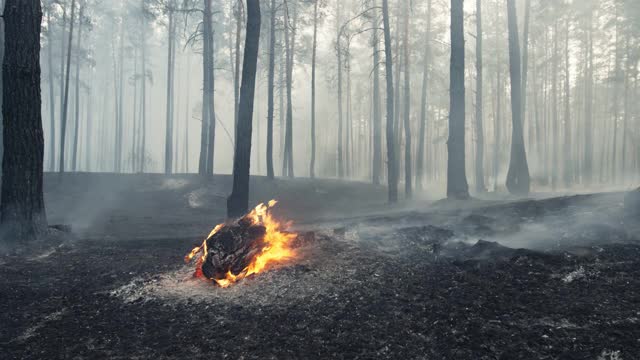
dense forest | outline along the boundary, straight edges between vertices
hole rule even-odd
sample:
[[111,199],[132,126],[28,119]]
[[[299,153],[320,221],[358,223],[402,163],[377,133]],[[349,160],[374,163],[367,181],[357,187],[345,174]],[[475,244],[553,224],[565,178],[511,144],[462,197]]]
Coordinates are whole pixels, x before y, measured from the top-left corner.
[[1,122],[0,273],[0,353],[16,359],[69,358],[281,358],[586,359],[640,359],[638,308],[640,283],[640,0],[0,0]]
[[[409,198],[415,188],[429,192],[446,182],[447,139],[450,135],[449,108],[451,37],[450,1],[261,1],[260,43],[251,153],[252,175],[332,177],[384,183],[395,176]],[[246,9],[242,1],[138,0],[117,1],[59,0],[44,1],[41,57],[46,171],[230,173],[239,105]],[[638,180],[640,151],[637,131],[640,111],[634,100],[638,98],[639,6],[632,0],[549,1],[541,0],[513,1],[465,1],[462,15],[461,62],[451,69],[466,90],[456,109],[464,109],[459,127],[464,128],[465,170],[473,191],[480,192],[504,188],[509,171],[530,173],[532,187],[539,190],[630,184]],[[385,86],[385,76],[394,79],[391,87]],[[393,125],[389,132],[383,129],[388,121]],[[390,134],[394,141],[390,147],[386,139]],[[388,166],[397,175],[389,177]]]

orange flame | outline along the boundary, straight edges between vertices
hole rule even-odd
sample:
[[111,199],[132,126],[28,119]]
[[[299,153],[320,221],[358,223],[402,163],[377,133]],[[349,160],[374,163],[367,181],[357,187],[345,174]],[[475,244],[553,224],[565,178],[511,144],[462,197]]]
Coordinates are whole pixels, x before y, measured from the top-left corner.
[[[265,226],[266,232],[263,240],[266,244],[261,253],[257,255],[249,265],[238,274],[233,274],[230,270],[226,275],[224,279],[212,279],[221,287],[225,288],[238,281],[250,275],[259,273],[265,271],[270,264],[288,260],[295,257],[295,252],[291,247],[291,243],[297,236],[297,234],[285,232],[284,229],[290,226],[290,223],[281,223],[272,217],[269,210],[277,204],[277,201],[271,200],[266,205],[262,203],[257,206],[245,217],[251,220],[253,224],[259,224]],[[199,277],[204,277],[201,267],[208,253],[206,240],[219,231],[225,224],[218,224],[210,233],[205,240],[202,245],[195,247],[185,258],[185,262],[190,263],[200,252],[203,255],[196,261],[196,271],[194,276]]]

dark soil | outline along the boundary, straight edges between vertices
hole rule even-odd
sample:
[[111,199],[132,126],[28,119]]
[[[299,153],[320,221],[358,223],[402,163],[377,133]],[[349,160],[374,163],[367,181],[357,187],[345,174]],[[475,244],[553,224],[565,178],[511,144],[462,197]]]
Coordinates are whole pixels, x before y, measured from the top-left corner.
[[640,351],[640,244],[622,220],[622,194],[609,194],[481,206],[477,204],[465,210],[445,206],[427,211],[397,211],[390,215],[368,216],[346,221],[328,221],[303,227],[314,232],[301,238],[298,259],[224,290],[189,276],[192,269],[181,264],[183,256],[202,239],[191,237],[125,240],[113,237],[67,243],[50,252],[18,257],[0,256],[0,358],[5,359],[187,359],[224,358],[241,359],[379,358],[402,359],[639,359]]

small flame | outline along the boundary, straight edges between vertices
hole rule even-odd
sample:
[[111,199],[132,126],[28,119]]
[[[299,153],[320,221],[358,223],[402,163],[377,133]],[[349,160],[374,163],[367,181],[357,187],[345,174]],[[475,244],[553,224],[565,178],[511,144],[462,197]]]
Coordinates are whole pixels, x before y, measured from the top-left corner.
[[[230,270],[226,275],[224,279],[213,279],[220,287],[225,288],[246,277],[255,274],[265,271],[269,265],[276,262],[285,261],[295,257],[295,252],[291,247],[291,243],[297,236],[297,234],[285,232],[284,229],[290,227],[290,223],[281,223],[272,217],[269,210],[277,204],[277,201],[271,200],[266,205],[262,203],[256,206],[246,217],[251,220],[253,224],[260,224],[264,226],[266,230],[265,235],[263,240],[266,244],[261,253],[257,255],[247,267],[237,274],[233,274]],[[195,247],[185,258],[185,262],[190,263],[200,252],[203,255],[196,261],[196,270],[194,276],[199,277],[204,277],[201,267],[208,253],[207,244],[206,240],[219,231],[225,224],[218,224],[210,233],[205,240],[202,245]]]

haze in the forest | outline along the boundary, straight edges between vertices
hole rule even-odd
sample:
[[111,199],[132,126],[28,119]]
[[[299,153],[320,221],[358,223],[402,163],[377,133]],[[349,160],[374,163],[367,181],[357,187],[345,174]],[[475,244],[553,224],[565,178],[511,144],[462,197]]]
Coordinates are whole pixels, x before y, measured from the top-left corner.
[[[120,172],[198,172],[201,144],[203,97],[203,38],[202,1],[152,0],[103,1],[93,0],[43,1],[43,28],[41,37],[42,109],[45,139],[45,171],[60,171],[62,118],[66,118],[63,171]],[[514,0],[521,66],[522,131],[533,189],[621,186],[637,181],[639,171],[638,110],[638,4],[630,0],[572,1]],[[311,77],[315,58],[315,176],[386,181],[387,145],[384,137],[386,97],[382,1],[280,1],[260,1],[262,19],[251,153],[251,174],[267,175],[267,137],[270,54],[273,58],[273,168],[276,176],[282,175],[289,150],[293,176],[310,176],[311,146]],[[451,2],[438,0],[412,1],[397,0],[388,3],[393,74],[395,146],[400,187],[406,182],[407,164],[411,164],[411,184],[428,192],[442,193],[446,172],[450,82]],[[511,156],[513,122],[507,1],[500,0],[464,2],[464,140],[466,156],[466,174],[471,190],[504,188]],[[219,174],[232,172],[235,113],[233,103],[238,101],[246,16],[243,2],[212,0],[211,4],[213,43],[212,60],[216,132],[214,148],[213,171]],[[291,105],[291,149],[286,146],[288,101]],[[314,24],[317,32],[314,57]],[[479,78],[478,59],[483,69]]]

